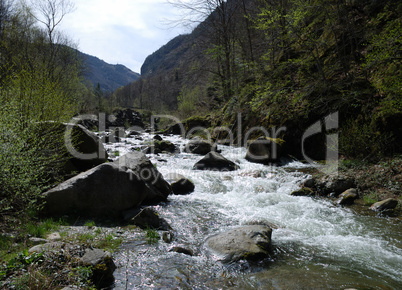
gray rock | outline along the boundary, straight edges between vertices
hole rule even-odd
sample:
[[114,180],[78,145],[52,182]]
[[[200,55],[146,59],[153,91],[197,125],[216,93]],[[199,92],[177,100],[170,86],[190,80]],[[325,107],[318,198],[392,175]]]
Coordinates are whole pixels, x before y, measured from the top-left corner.
[[175,195],[184,195],[189,194],[194,191],[195,187],[194,183],[182,175],[175,173],[171,173],[167,175],[166,174],[165,178],[170,184]]
[[155,167],[144,153],[136,151],[137,152],[131,152],[124,155],[114,162],[117,166],[123,170],[127,168],[134,172],[138,175],[140,179],[144,181],[147,187],[152,194],[147,196],[145,202],[150,204],[151,203],[157,203],[161,201],[166,201],[168,195],[172,193],[172,189],[168,182],[164,179],[162,175]]
[[180,246],[176,246],[172,248],[168,251],[171,252],[175,252],[183,254],[190,256],[194,256],[194,252],[190,249],[185,248],[185,247]]
[[202,139],[198,137],[196,137],[188,142],[185,147],[185,152],[190,153],[202,155],[205,155],[212,151],[213,151],[213,147],[211,143]]
[[261,225],[249,225],[233,229],[223,233],[218,234],[209,238],[206,242],[206,245],[214,252],[221,257],[221,260],[225,262],[231,262],[243,259],[250,260],[262,259],[268,256],[271,248],[271,239],[272,229],[267,226]]
[[220,154],[216,152],[210,152],[194,165],[193,169],[198,170],[206,170],[227,171],[231,171],[238,170],[239,168],[240,167]]
[[346,177],[341,175],[337,176],[326,176],[316,181],[316,186],[319,191],[323,194],[328,194],[332,192],[333,196],[338,196],[345,191],[351,188],[355,188],[355,182],[353,178]]
[[357,189],[353,188],[351,188],[342,193],[337,201],[337,204],[342,205],[349,205],[353,204],[356,199],[358,198]]
[[98,166],[86,172],[80,174],[62,183],[56,187],[46,192],[42,196],[46,204],[44,210],[46,214],[58,216],[68,214],[74,214],[83,216],[100,217],[120,217],[123,211],[137,207],[143,204],[152,204],[167,200],[167,196],[172,192],[170,185],[164,180],[162,176],[143,153],[137,152],[132,152],[122,157],[113,163],[106,163]]
[[50,234],[48,234],[46,238],[47,238],[48,241],[57,241],[61,240],[61,238],[60,233],[56,232]]
[[276,141],[279,139],[275,139],[260,137],[259,138],[251,142],[248,148],[246,155],[246,159],[251,162],[264,164],[268,164],[279,161],[281,145]]
[[392,210],[396,208],[398,204],[398,200],[391,198],[384,200],[373,204],[370,208],[372,210],[377,211],[381,211]]
[[72,245],[61,242],[49,242],[51,243],[40,244],[42,245],[37,245],[33,247],[31,247],[28,251],[30,254],[36,252],[36,253],[49,252],[58,252],[63,249],[63,251],[67,251],[68,252],[72,246]]

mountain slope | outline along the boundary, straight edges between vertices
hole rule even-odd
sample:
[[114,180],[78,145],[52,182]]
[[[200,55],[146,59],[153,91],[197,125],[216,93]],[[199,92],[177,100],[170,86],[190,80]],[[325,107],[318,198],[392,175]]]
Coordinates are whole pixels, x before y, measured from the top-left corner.
[[99,83],[102,91],[107,91],[112,92],[119,88],[128,84],[140,78],[139,74],[132,71],[123,65],[118,64],[116,65],[109,64],[102,60],[96,57],[86,54],[79,52],[79,56],[82,60],[85,68],[84,77],[89,81],[95,86]]

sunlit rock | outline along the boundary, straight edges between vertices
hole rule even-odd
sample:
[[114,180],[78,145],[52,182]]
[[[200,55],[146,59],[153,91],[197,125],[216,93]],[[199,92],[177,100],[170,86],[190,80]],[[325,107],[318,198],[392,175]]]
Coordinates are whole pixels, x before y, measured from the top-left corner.
[[256,260],[265,258],[269,255],[271,246],[271,239],[272,229],[264,225],[249,225],[233,229],[223,233],[218,234],[209,238],[206,242],[206,244],[219,259],[225,262],[231,262],[243,259],[250,260]]
[[377,211],[381,211],[392,210],[396,208],[398,204],[398,200],[391,198],[384,200],[373,204],[370,208],[372,210]]

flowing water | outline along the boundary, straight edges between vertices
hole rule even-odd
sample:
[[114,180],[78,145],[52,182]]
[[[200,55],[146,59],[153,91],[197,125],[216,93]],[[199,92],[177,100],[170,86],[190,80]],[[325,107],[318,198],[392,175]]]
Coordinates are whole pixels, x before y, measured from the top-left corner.
[[[250,163],[244,159],[246,152],[244,148],[219,146],[224,156],[240,165],[241,169],[233,172],[193,171],[192,166],[203,157],[187,153],[150,155],[151,160],[162,174],[178,173],[192,180],[196,188],[192,194],[185,196],[170,196],[167,203],[155,207],[161,216],[167,220],[174,230],[174,241],[169,244],[162,241],[149,245],[136,234],[126,241],[115,257],[118,268],[115,272],[115,289],[131,289],[146,288],[169,289],[323,289],[331,288],[338,289],[354,288],[359,289],[402,289],[402,234],[400,220],[357,214],[352,209],[335,206],[330,199],[290,196],[291,192],[299,188],[300,183],[308,177],[305,170],[308,166],[296,161],[280,168]],[[256,221],[263,221],[275,225],[272,236],[273,252],[270,258],[260,262],[250,263],[243,261],[231,264],[223,264],[206,249],[204,243],[207,237],[234,227]],[[133,138],[129,138],[120,143],[105,146],[111,151],[118,150],[121,156],[142,142]],[[194,257],[168,251],[175,246],[182,246],[193,251]],[[182,148],[187,141],[175,136],[163,137]],[[153,135],[143,135],[144,140],[151,139]]]

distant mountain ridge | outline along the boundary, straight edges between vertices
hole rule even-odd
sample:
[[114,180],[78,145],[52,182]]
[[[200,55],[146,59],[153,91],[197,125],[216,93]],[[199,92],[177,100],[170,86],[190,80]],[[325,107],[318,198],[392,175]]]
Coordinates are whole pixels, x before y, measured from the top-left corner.
[[112,92],[119,88],[139,79],[140,77],[139,73],[134,72],[125,66],[120,64],[113,65],[106,62],[94,56],[89,55],[78,51],[79,55],[83,62],[85,68],[84,75],[85,79],[91,82],[95,87],[99,83],[101,90],[105,92]]

